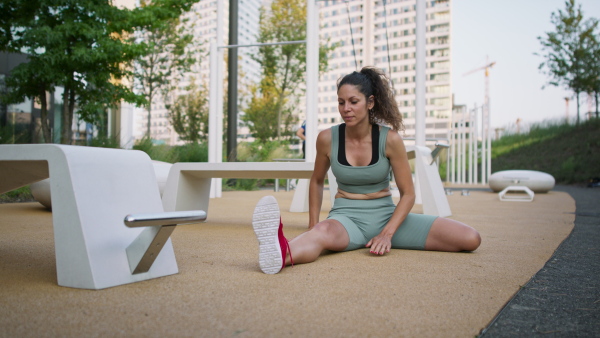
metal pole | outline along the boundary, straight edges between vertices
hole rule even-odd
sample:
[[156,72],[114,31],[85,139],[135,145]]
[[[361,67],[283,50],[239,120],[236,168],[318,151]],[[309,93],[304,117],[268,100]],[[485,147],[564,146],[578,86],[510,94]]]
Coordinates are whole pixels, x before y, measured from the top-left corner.
[[[223,157],[223,99],[224,101],[223,92],[223,73],[224,54],[223,50],[217,49],[217,56],[215,69],[216,73],[217,99],[215,144],[216,144],[216,162],[221,164]],[[217,46],[223,45],[224,37],[224,1],[217,1],[217,35],[216,40]],[[222,178],[213,178],[211,186],[215,186],[215,194],[213,197],[222,197]]]
[[[237,158],[237,134],[238,94],[238,48],[229,48],[228,73],[228,115],[227,138],[227,156],[229,162],[235,162]],[[230,0],[229,17],[229,45],[238,45],[238,0]]]
[[306,39],[307,43],[306,52],[307,57],[306,64],[306,145],[305,143],[306,154],[305,158],[307,162],[314,162],[316,157],[317,118],[318,110],[318,104],[317,100],[318,94],[317,86],[318,80],[319,44],[318,8],[314,0],[307,0],[307,35]]
[[481,183],[486,185],[487,181],[486,175],[487,171],[487,144],[486,139],[487,141],[487,135],[486,131],[487,119],[486,107],[484,104],[482,107],[482,122],[481,127],[482,131],[481,146]]
[[209,63],[210,67],[209,96],[209,124],[208,143],[209,147],[208,160],[209,163],[215,163],[217,158],[217,147],[216,143],[217,129],[218,90],[217,79],[217,64],[218,60],[217,51],[217,44],[214,38],[210,43]]
[[256,47],[265,46],[281,45],[296,44],[300,44],[308,42],[305,40],[296,40],[294,41],[274,42],[269,43],[265,43],[245,44],[243,45],[239,44],[235,45],[219,46],[219,48],[231,49],[232,48]]
[[476,168],[476,162],[474,162],[475,157],[474,156],[475,151],[474,140],[474,117],[473,119],[474,111],[472,110],[469,111],[465,106],[465,109],[469,115],[469,184],[476,184],[475,174]]
[[[447,149],[446,158],[446,182],[453,182],[451,181],[450,170],[450,159],[451,161],[450,152],[450,148]],[[451,141],[452,139],[452,133],[451,128],[448,132],[447,136],[448,138],[448,145],[451,147],[452,145]]]
[[454,183],[455,181],[455,163],[456,163],[455,159],[456,139],[455,132],[456,122],[455,124],[456,116],[454,109],[452,112],[451,122],[450,135],[450,149],[449,153],[450,161],[450,183]]
[[487,183],[491,174],[491,147],[492,149],[491,142],[491,114],[490,103],[489,86],[490,88],[489,81],[489,66],[486,70],[486,98],[487,124],[486,129],[487,127],[487,164],[486,183]]
[[425,71],[426,67],[426,0],[416,0],[416,16],[415,20],[416,24],[416,36],[415,40],[416,52],[415,56],[416,60],[415,68],[416,72],[415,81],[415,142],[417,146],[425,146],[425,123],[426,113],[425,109],[426,99],[425,95],[426,87],[426,75]]
[[460,121],[460,183],[463,184],[465,183],[466,158],[465,137],[465,125],[464,114],[462,118]]
[[478,170],[479,147],[478,142],[478,131],[477,127],[478,123],[477,112],[477,106],[475,105],[473,109],[473,135],[474,151],[473,155],[474,169],[474,181],[473,179],[474,184],[477,184],[478,180],[478,175],[479,177]]

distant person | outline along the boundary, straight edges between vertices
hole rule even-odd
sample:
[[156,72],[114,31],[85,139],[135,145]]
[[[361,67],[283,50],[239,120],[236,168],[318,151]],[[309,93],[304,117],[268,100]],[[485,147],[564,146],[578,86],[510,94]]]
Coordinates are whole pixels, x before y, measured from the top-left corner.
[[[403,129],[402,117],[389,84],[390,80],[377,68],[367,67],[340,78],[337,85],[338,110],[345,123],[334,126],[319,133],[316,143],[317,152],[309,190],[309,213],[308,230],[290,241],[284,237],[278,204],[273,196],[263,197],[256,206],[253,218],[253,226],[259,242],[259,264],[262,271],[269,274],[277,273],[287,265],[313,262],[325,251],[347,251],[368,247],[372,255],[384,255],[392,249],[411,249],[455,252],[477,250],[481,241],[480,235],[475,229],[457,221],[430,215],[410,213],[415,201],[415,193],[407,153],[399,131]],[[319,220],[322,203],[325,177],[330,166],[339,186],[334,204],[326,220]],[[401,196],[397,206],[392,200],[390,188],[390,169],[393,173]]]
[[298,130],[296,134],[302,141],[302,158],[305,159],[305,144],[306,136],[305,138],[306,125],[306,121],[304,121],[301,126]]

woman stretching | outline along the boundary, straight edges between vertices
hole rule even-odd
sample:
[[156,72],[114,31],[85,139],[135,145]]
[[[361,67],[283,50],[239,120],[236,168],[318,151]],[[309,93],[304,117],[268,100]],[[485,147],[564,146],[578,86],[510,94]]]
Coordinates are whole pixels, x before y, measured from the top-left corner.
[[[325,250],[336,251],[345,251],[368,247],[373,255],[383,255],[393,248],[444,251],[474,251],[479,247],[481,240],[479,233],[473,228],[454,220],[428,215],[409,213],[415,202],[415,193],[406,150],[402,139],[398,132],[403,129],[402,119],[387,77],[376,68],[366,67],[359,72],[353,72],[340,79],[337,86],[338,110],[345,123],[333,127],[319,133],[316,144],[317,151],[314,168],[309,187],[309,230],[288,242],[283,234],[278,204],[273,196],[266,196],[259,201],[254,212],[253,226],[259,242],[259,264],[262,271],[269,274],[277,274],[285,265],[314,262]],[[339,186],[334,204],[326,220],[319,220],[323,196],[324,179],[330,166]],[[390,169],[393,173],[401,197],[397,206],[393,202],[390,189]]]

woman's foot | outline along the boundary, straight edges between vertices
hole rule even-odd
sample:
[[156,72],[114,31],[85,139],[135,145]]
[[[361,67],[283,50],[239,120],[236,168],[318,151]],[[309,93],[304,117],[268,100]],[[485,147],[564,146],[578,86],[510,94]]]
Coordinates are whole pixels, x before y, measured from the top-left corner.
[[265,196],[259,200],[255,208],[252,221],[254,231],[257,237],[259,244],[259,264],[262,271],[267,274],[277,274],[285,265],[285,261],[287,253],[289,249],[288,241],[283,235],[280,211],[277,201],[273,196]]

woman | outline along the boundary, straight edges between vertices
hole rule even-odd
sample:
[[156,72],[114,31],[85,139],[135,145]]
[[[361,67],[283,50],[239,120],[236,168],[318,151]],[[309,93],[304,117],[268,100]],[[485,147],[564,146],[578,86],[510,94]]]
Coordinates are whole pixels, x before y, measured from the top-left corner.
[[[435,216],[409,213],[415,202],[415,194],[407,154],[403,141],[398,132],[403,129],[402,119],[387,77],[376,68],[366,67],[360,71],[349,74],[338,81],[338,110],[345,123],[320,132],[316,141],[317,153],[309,190],[309,230],[288,242],[283,235],[278,205],[273,196],[266,196],[258,202],[253,218],[253,224],[259,243],[259,263],[263,272],[271,274],[279,272],[285,265],[311,262],[316,260],[323,251],[344,251],[367,247],[373,255],[383,255],[393,248],[445,251],[473,251],[479,247],[481,240],[479,232],[460,222]],[[335,176],[339,187],[334,204],[326,220],[319,221],[325,176],[330,166]],[[391,168],[401,196],[399,203],[394,206],[389,186]]]

